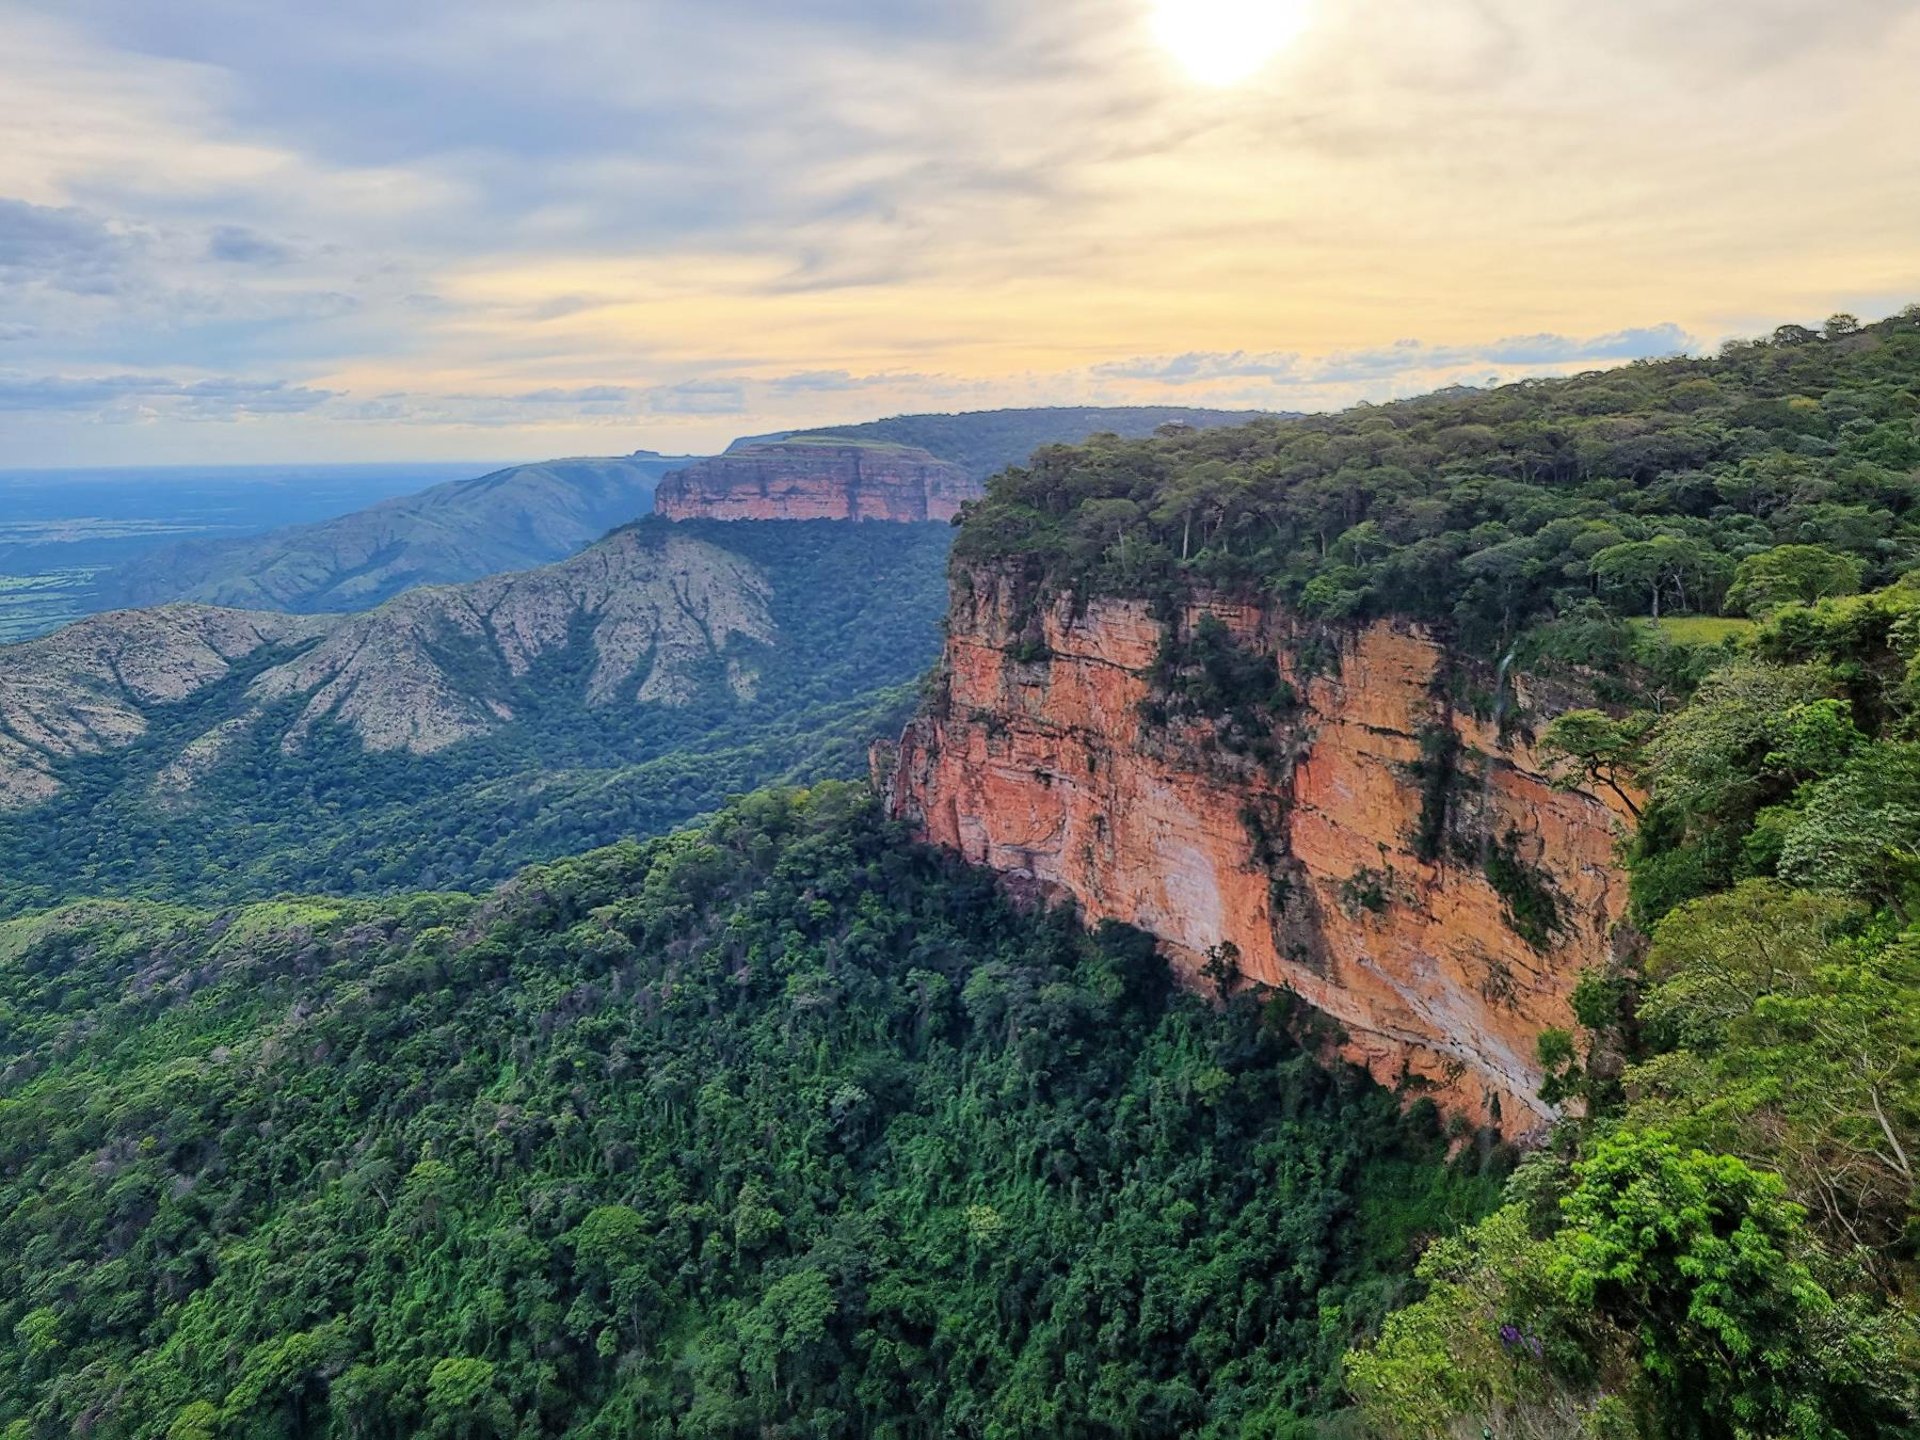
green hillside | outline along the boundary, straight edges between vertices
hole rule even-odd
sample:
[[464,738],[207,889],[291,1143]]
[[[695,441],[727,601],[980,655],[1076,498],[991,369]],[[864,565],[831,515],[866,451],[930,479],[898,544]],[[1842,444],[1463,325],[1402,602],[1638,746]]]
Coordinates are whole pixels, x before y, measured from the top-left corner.
[[371,608],[413,586],[463,582],[560,560],[614,528],[650,513],[654,485],[685,459],[642,452],[629,456],[559,460],[514,467],[444,484],[331,519],[247,537],[193,540],[165,547],[101,574],[97,582],[96,608],[146,606],[183,600],[241,608],[313,613]]
[[1126,438],[1143,438],[1165,425],[1191,426],[1197,429],[1242,425],[1259,412],[1168,406],[1054,407],[892,417],[872,422],[788,432],[736,441],[732,449],[778,439],[834,439],[917,446],[962,467],[981,480],[1007,467],[1022,464],[1042,446],[1079,443],[1095,435],[1109,433]]
[[0,1435],[124,1437],[467,1436],[898,1437],[1305,1434],[1291,1418],[1337,1404],[1339,1348],[1388,1302],[1419,1238],[1479,1213],[1491,1196],[1478,1161],[1441,1169],[1442,1142],[1359,1074],[1326,1072],[1287,1038],[1284,1007],[1242,997],[1223,1011],[1177,993],[1144,936],[1009,910],[988,882],[906,842],[859,791],[831,786],[807,796],[761,796],[701,830],[531,870],[494,897],[288,902],[219,913],[99,904],[0,926]]
[[[899,730],[938,651],[951,527],[772,522],[669,524],[651,519],[558,566],[454,589],[418,591],[312,638],[255,649],[201,691],[163,704],[112,694],[137,736],[122,747],[41,762],[59,790],[44,802],[0,810],[0,914],[71,898],[120,895],[227,900],[294,889],[347,893],[484,886],[533,861],[669,830],[758,786],[864,774],[868,743]],[[100,690],[64,680],[56,665],[21,674],[27,647],[0,650],[0,721],[11,693],[47,694],[72,683],[71,717],[43,704],[15,725],[79,730],[107,704]],[[563,633],[516,674],[508,650],[543,625]],[[696,582],[709,609],[698,625],[677,613]],[[617,694],[600,684],[617,658],[630,675]],[[737,631],[716,633],[713,607],[733,611]],[[695,556],[658,571],[660,547]],[[61,661],[61,633],[33,643]]]

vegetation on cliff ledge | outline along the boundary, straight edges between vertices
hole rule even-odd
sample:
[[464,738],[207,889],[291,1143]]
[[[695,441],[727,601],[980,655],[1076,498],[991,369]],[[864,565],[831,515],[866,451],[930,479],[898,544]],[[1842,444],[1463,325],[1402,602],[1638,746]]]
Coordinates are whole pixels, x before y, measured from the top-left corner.
[[1765,340],[1729,343],[1717,357],[1645,362],[1562,380],[1534,381],[1228,429],[1047,449],[991,481],[987,498],[971,508],[956,551],[964,559],[1018,563],[1046,587],[1138,595],[1177,593],[1196,583],[1277,594],[1310,615],[1333,618],[1401,613],[1448,625],[1466,644],[1497,653],[1525,630],[1558,619],[1762,612],[1788,600],[1813,599],[1891,580],[1920,555],[1920,513],[1912,474],[1920,460],[1920,305],[1872,326],[1838,315],[1820,333],[1789,325]]
[[1652,942],[1633,963],[1585,978],[1575,999],[1582,1032],[1541,1037],[1550,1098],[1582,1101],[1585,1114],[1513,1177],[1504,1209],[1421,1261],[1428,1296],[1391,1320],[1380,1343],[1352,1358],[1348,1376],[1374,1429],[1388,1437],[1450,1437],[1482,1427],[1499,1436],[1837,1440],[1920,1434],[1920,716],[1920,577],[1868,595],[1784,605],[1678,709],[1661,716],[1573,712],[1547,732],[1573,786],[1643,786],[1648,799],[1629,855],[1636,913]]

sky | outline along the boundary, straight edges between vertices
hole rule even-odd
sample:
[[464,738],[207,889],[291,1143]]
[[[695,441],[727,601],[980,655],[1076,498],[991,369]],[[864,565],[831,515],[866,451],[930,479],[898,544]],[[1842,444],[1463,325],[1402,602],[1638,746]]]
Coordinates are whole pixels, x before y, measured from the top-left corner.
[[1621,363],[1848,311],[1873,319],[1920,297],[1920,0],[1100,0],[169,0],[0,0],[0,466],[418,459],[711,450],[740,434],[915,411],[1058,403],[1165,403],[1294,410]]

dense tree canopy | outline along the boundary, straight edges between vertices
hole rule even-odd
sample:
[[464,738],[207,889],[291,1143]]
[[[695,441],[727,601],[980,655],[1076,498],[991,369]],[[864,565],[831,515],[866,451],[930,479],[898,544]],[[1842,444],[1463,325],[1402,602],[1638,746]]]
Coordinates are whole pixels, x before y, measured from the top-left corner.
[[139,903],[95,904],[0,925],[0,1436],[197,1436],[1285,1436],[1337,1403],[1339,1351],[1396,1296],[1415,1241],[1480,1214],[1494,1193],[1473,1152],[1448,1169],[1441,1137],[1356,1071],[1329,1072],[1290,1038],[1287,1007],[1247,995],[1220,1011],[1176,992],[1146,936],[1008,908],[988,879],[908,844],[861,790],[754,798],[703,829],[529,871],[496,896],[273,903],[214,914]]
[[1472,645],[1504,648],[1520,631],[1599,599],[1621,615],[1718,614],[1733,588],[1735,614],[1886,582],[1920,556],[1914,473],[1920,462],[1920,306],[1875,325],[1728,344],[1717,357],[1646,362],[1565,380],[1543,380],[1141,442],[1107,440],[1041,451],[1030,464],[996,477],[959,539],[961,557],[1015,559],[1056,584],[1139,595],[1195,583],[1267,588],[1329,618],[1399,612],[1449,624]]

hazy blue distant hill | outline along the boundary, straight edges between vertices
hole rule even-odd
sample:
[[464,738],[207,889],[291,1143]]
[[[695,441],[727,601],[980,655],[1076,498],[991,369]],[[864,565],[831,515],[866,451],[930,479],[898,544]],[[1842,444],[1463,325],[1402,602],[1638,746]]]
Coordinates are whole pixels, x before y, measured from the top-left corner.
[[326,521],[282,529],[249,538],[196,540],[165,547],[100,576],[98,602],[102,607],[141,606],[184,600],[232,607],[310,613],[367,609],[419,584],[462,582],[561,560],[611,530],[648,512],[659,476],[690,459],[640,452],[623,457],[566,459],[519,466],[444,484]]
[[1077,444],[1096,434],[1110,432],[1125,438],[1144,438],[1166,423],[1185,424],[1201,430],[1242,424],[1266,412],[1163,406],[1134,407],[1056,407],[897,416],[866,423],[793,431],[736,440],[730,450],[792,437],[828,437],[880,441],[922,447],[939,458],[965,467],[976,479],[983,479],[1011,465],[1024,463],[1040,446],[1059,443]]
[[141,466],[0,470],[0,643],[21,640],[50,631],[97,607],[96,579],[104,570],[127,565],[155,550],[193,539],[228,539],[326,520],[492,467],[469,463],[303,464],[228,466]]

